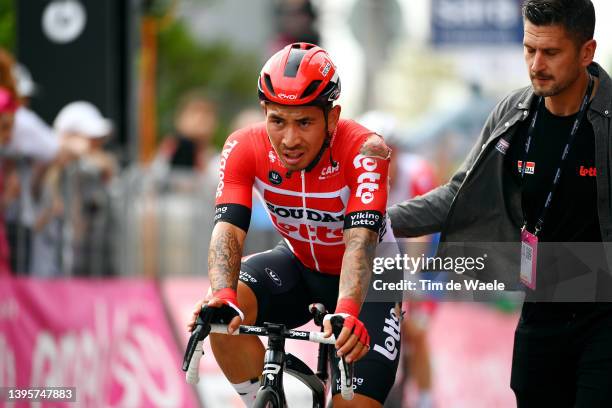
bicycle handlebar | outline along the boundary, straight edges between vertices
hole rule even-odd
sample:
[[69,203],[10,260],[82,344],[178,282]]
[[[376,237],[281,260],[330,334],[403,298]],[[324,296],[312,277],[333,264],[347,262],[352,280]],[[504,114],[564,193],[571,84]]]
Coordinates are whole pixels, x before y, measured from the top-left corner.
[[185,363],[183,363],[183,370],[186,371],[186,382],[190,384],[195,385],[199,383],[199,367],[200,361],[204,353],[203,350],[203,340],[201,340],[196,342],[196,343],[187,366],[187,370],[185,370]]
[[[188,344],[183,365],[183,371],[186,371],[186,379],[189,384],[197,384],[199,381],[199,364],[203,354],[203,342],[205,337],[193,343],[194,339],[201,337],[200,332],[195,330],[201,329],[202,326],[196,325]],[[333,345],[335,342],[335,337],[333,334],[329,337],[324,337],[323,332],[315,332],[296,330],[285,330],[282,334],[283,337],[291,339],[300,340]],[[258,326],[241,325],[232,335],[248,335],[267,336],[268,332],[267,328]],[[228,325],[220,324],[210,324],[210,328],[209,333],[222,334],[228,335],[227,330]]]
[[[188,343],[183,361],[182,370],[186,372],[186,379],[187,383],[194,385],[199,382],[199,367],[200,361],[203,355],[203,342],[209,333],[227,334],[227,325],[210,323],[212,313],[203,313],[206,308],[203,308],[197,319],[196,324],[193,330]],[[323,332],[315,332],[287,329],[283,330],[281,335],[286,338],[333,345],[339,332],[338,328],[342,328],[342,323],[331,321],[334,328],[334,333],[329,337],[324,337]],[[346,363],[344,357],[340,357],[338,365],[340,372],[341,395],[346,400],[352,400],[354,396],[354,392],[352,384],[353,374],[353,364]],[[258,326],[241,325],[232,335],[249,335],[266,336],[270,333],[267,328]]]
[[[281,333],[283,337],[290,339],[308,341],[326,344],[335,344],[335,337],[333,334],[329,337],[324,337],[323,332],[314,332],[288,329]],[[231,335],[247,335],[268,336],[268,331],[266,327],[242,325]],[[227,325],[219,324],[211,324],[211,333],[222,334],[227,334]]]

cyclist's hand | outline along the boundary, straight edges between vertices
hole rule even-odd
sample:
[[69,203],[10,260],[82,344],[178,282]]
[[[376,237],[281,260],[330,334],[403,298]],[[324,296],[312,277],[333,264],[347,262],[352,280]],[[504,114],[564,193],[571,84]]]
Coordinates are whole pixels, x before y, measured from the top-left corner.
[[195,304],[192,313],[188,322],[186,326],[189,332],[193,331],[197,317],[201,310],[204,304],[207,304],[208,300],[207,299],[203,299]]
[[187,325],[189,331],[193,330],[198,315],[205,304],[211,307],[218,307],[227,306],[230,313],[233,316],[228,324],[228,334],[232,334],[240,325],[244,319],[244,313],[239,309],[238,305],[236,292],[232,289],[227,288],[215,292],[211,294],[205,299],[197,303],[192,311],[191,318]]
[[336,340],[336,348],[338,356],[344,356],[347,363],[355,362],[365,356],[369,350],[370,337],[363,323],[357,317],[359,309],[358,305],[353,301],[348,299],[344,299],[339,301],[334,314],[330,314],[325,316],[323,324],[325,337],[331,336],[333,329],[330,319],[335,316],[341,316],[344,321],[342,329]]

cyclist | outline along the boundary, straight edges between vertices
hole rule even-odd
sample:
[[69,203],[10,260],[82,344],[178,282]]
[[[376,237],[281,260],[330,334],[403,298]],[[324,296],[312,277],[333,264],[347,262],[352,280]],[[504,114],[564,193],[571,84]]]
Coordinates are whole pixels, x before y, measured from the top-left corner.
[[[220,181],[216,193],[216,213],[208,260],[211,289],[207,298],[197,304],[188,327],[192,329],[197,314],[204,303],[215,307],[230,306],[236,313],[227,330],[232,333],[240,324],[282,323],[291,328],[300,326],[311,318],[306,306],[313,302],[323,303],[335,315],[344,316],[344,326],[337,340],[336,350],[350,362],[356,362],[354,376],[355,400],[345,402],[339,394],[339,379],[333,378],[332,385],[334,406],[381,407],[394,381],[399,355],[399,306],[394,302],[363,302],[368,292],[373,259],[379,241],[393,241],[385,212],[388,184],[387,176],[390,151],[381,137],[353,121],[340,119],[341,106],[332,104],[340,95],[340,80],[334,64],[325,50],[312,44],[295,42],[273,55],[264,66],[259,77],[258,90],[266,122],[240,129],[229,136],[222,151],[219,172]],[[212,350],[221,369],[249,407],[259,387],[258,377],[263,369],[264,347],[257,337],[210,335]],[[241,259],[243,246],[249,223],[253,186],[261,198],[271,220],[283,239],[275,248]],[[331,336],[331,323],[327,319],[324,323],[325,332]]]

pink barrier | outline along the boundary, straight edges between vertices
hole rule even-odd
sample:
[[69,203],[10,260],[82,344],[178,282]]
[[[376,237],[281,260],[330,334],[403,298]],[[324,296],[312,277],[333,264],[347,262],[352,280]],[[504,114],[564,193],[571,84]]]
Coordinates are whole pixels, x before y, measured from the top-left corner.
[[475,408],[510,408],[516,406],[515,398],[510,386],[510,378],[514,332],[518,319],[518,313],[505,314],[482,304],[449,302],[441,303],[432,320],[429,333],[430,347],[432,351],[434,383],[434,395],[438,407]]
[[155,283],[151,281],[138,280],[42,280],[0,278],[0,387],[76,386],[77,403],[43,403],[37,406],[146,407],[197,407],[198,402],[191,388],[186,384],[180,367],[182,356],[176,346]]

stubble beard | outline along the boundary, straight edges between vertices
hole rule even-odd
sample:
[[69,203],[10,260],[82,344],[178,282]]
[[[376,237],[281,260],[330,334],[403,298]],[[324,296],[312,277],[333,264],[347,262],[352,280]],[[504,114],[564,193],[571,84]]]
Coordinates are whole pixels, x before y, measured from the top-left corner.
[[551,84],[547,86],[537,86],[535,82],[536,74],[530,73],[530,77],[534,91],[535,95],[542,97],[550,97],[555,96],[561,93],[571,86],[574,82],[578,80],[579,76],[579,71],[577,70],[573,76],[562,82],[555,81],[555,78],[551,76],[546,78],[552,80]]

